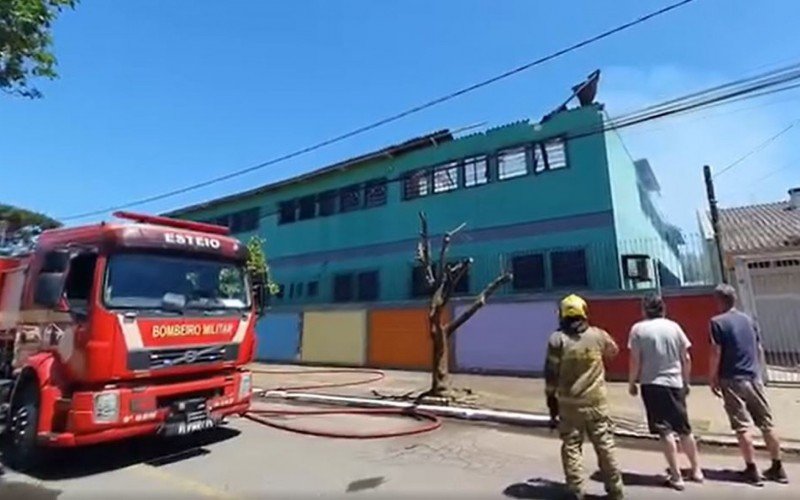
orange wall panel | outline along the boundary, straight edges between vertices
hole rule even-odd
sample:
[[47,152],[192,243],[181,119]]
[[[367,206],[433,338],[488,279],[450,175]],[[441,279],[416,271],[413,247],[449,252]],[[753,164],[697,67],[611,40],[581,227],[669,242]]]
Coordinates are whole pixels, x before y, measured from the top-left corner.
[[629,356],[627,346],[628,336],[632,325],[641,318],[641,301],[637,298],[625,298],[621,299],[611,299],[589,300],[589,311],[590,323],[607,331],[617,343],[620,349],[620,354],[607,364],[607,373],[609,378],[617,380],[622,378],[627,379]]
[[667,316],[680,324],[692,343],[691,353],[692,357],[692,372],[693,378],[706,380],[708,375],[708,366],[710,351],[710,319],[717,314],[716,304],[713,295],[700,295],[690,296],[684,296],[666,297]]
[[428,329],[427,309],[377,309],[369,312],[369,326],[368,357],[367,361],[370,366],[390,368],[429,369],[431,365],[432,351],[432,346]]
[[[709,348],[709,320],[716,313],[714,298],[710,295],[689,295],[685,296],[666,296],[667,317],[680,324],[692,343],[692,379],[707,379]],[[589,311],[591,323],[608,331],[620,347],[620,354],[607,365],[608,377],[616,380],[627,379],[629,352],[627,346],[628,336],[632,325],[642,318],[640,298],[623,298],[621,299],[601,299],[589,301]]]

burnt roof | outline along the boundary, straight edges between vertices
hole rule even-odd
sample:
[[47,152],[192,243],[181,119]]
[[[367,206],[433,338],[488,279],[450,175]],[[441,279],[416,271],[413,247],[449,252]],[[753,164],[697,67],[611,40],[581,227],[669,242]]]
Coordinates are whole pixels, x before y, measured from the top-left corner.
[[790,248],[798,248],[800,244],[800,209],[792,208],[788,201],[720,209],[719,213],[723,247],[726,252],[743,252],[755,250],[774,250]]
[[170,211],[162,215],[169,216],[176,216],[192,211],[211,208],[222,204],[272,191],[288,185],[320,176],[361,166],[378,158],[390,158],[435,145],[453,140],[453,135],[449,129],[444,129],[413,138],[398,144],[391,145],[375,151],[361,155],[296,176],[279,181],[263,185],[253,189],[240,192]]

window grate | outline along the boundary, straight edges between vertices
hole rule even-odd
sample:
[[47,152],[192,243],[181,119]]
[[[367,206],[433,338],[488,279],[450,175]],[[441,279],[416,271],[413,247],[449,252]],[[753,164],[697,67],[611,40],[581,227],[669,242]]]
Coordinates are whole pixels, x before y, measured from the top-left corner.
[[430,194],[431,185],[430,172],[426,171],[418,171],[408,175],[404,181],[404,198],[408,200],[426,196]]
[[482,157],[469,158],[464,161],[464,181],[465,187],[472,187],[488,183],[488,163],[487,158],[484,156]]
[[439,193],[451,191],[457,189],[459,184],[458,179],[458,164],[454,162],[446,166],[437,168],[433,173],[434,183],[433,189],[435,193]]
[[290,201],[279,202],[279,219],[278,223],[283,224],[292,223],[296,221],[297,209],[297,205],[295,200],[288,200]]
[[375,207],[385,205],[387,201],[387,179],[383,178],[382,179],[372,180],[367,183],[365,189],[365,198],[367,207]]
[[553,287],[563,287],[588,286],[588,280],[586,260],[586,255],[583,249],[578,250],[558,251],[551,253],[550,257]]
[[360,185],[352,185],[341,190],[340,197],[340,212],[348,212],[357,210],[362,207],[362,197],[361,195],[362,191]]
[[512,285],[514,290],[531,290],[544,289],[546,285],[545,276],[544,257],[543,253],[517,256],[512,258],[512,268],[513,278]]
[[498,180],[504,180],[523,176],[528,173],[527,158],[527,153],[525,148],[516,148],[514,149],[499,152],[497,157],[498,165]]

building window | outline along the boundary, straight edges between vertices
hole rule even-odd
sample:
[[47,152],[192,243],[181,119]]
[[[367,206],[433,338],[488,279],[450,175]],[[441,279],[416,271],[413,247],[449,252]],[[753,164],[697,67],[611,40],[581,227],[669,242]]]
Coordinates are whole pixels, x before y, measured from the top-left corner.
[[430,172],[424,171],[419,171],[409,174],[404,181],[404,198],[407,200],[430,195]]
[[566,149],[564,140],[559,138],[560,139],[554,139],[544,143],[545,160],[547,165],[547,170],[555,170],[567,167]]
[[364,302],[377,300],[379,296],[379,276],[378,271],[369,271],[367,272],[362,272],[358,274],[358,300]]
[[558,251],[550,253],[550,260],[552,276],[552,282],[554,287],[583,287],[588,286],[588,280],[585,249],[578,250]]
[[302,283],[297,283],[295,286],[295,296],[298,297],[302,297],[303,295],[304,288],[304,284]]
[[360,209],[362,207],[361,186],[359,185],[352,185],[342,189],[340,193],[340,212],[348,212]]
[[532,254],[530,255],[517,256],[512,258],[512,265],[513,281],[512,285],[514,290],[533,290],[545,288],[546,284],[545,279],[544,256],[541,254]]
[[295,294],[295,286],[292,282],[292,284],[290,284],[288,297],[290,298],[294,298]]
[[305,220],[313,218],[316,216],[316,196],[311,195],[300,198],[298,202],[299,206],[299,211],[298,220]]
[[335,302],[348,302],[352,301],[354,297],[353,288],[353,274],[348,273],[346,274],[341,274],[334,276],[333,291],[333,297]]
[[549,170],[555,170],[567,167],[567,163],[565,141],[559,138],[551,140],[541,144],[534,145],[534,150],[535,172],[540,173]]
[[278,290],[276,294],[276,297],[279,299],[283,299],[285,295],[285,285],[283,284],[279,284],[278,286]]
[[312,281],[307,283],[307,296],[310,297],[314,297],[318,296],[319,288],[319,282],[317,281]]
[[296,220],[297,205],[295,200],[288,200],[290,201],[279,202],[279,217],[278,224],[285,224],[295,222]]
[[486,156],[469,158],[464,161],[464,183],[465,187],[472,187],[485,184],[488,182],[488,162]]
[[366,207],[373,207],[385,205],[387,200],[387,179],[384,178],[378,179],[367,182],[365,189],[365,199]]
[[319,216],[328,216],[332,215],[336,213],[336,208],[338,197],[336,191],[332,190],[324,192],[319,195]]
[[229,227],[232,232],[235,233],[250,231],[257,229],[259,221],[259,212],[258,208],[254,208],[250,209],[244,210],[219,218],[215,223],[219,224],[220,222]]
[[527,153],[525,148],[517,148],[499,152],[497,156],[498,170],[498,179],[501,180],[509,179],[521,176],[526,175],[528,171],[527,162]]
[[434,170],[433,175],[433,189],[434,193],[439,193],[451,191],[457,189],[459,184],[458,179],[458,166],[457,162],[453,162],[445,166],[440,167]]

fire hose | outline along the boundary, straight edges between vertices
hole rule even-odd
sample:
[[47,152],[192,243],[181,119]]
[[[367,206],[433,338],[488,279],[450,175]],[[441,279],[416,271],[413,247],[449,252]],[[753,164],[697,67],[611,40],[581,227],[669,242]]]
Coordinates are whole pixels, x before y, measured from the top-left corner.
[[[350,409],[291,410],[281,409],[252,409],[244,416],[250,420],[274,428],[295,433],[322,437],[350,439],[378,439],[414,435],[428,432],[438,429],[442,424],[441,419],[435,414],[413,408],[354,408]],[[334,415],[378,416],[382,417],[393,416],[417,419],[422,424],[408,429],[394,429],[364,433],[344,431],[335,431],[293,426],[275,421],[274,418],[329,416]],[[271,391],[302,391],[357,386],[377,382],[385,378],[385,374],[379,370],[361,369],[354,370],[336,369],[286,370],[265,370],[253,369],[252,374],[276,375],[363,374],[366,378],[354,381],[278,387],[259,391],[262,396]]]

